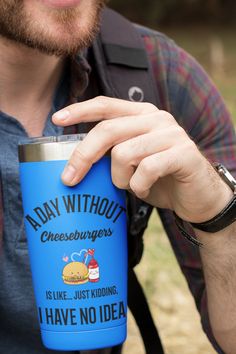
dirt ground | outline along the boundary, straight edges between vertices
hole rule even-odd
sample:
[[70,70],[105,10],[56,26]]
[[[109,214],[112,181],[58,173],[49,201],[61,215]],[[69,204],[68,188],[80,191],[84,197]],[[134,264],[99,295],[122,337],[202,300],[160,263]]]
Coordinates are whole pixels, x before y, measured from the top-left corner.
[[[199,316],[184,279],[179,269],[174,257],[168,241],[164,234],[159,221],[154,214],[151,219],[151,224],[148,231],[145,236],[145,253],[142,262],[136,268],[138,276],[142,283],[150,305],[151,310],[158,328],[167,354],[212,354],[216,353],[208,341],[201,328]],[[144,354],[143,344],[140,338],[138,330],[131,314],[128,315],[128,338],[125,344],[125,354]]]

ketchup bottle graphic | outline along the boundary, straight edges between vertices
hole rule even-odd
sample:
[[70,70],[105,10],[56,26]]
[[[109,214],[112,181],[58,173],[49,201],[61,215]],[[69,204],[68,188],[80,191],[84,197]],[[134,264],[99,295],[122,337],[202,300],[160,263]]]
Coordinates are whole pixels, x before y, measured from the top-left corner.
[[100,277],[99,274],[99,267],[98,263],[94,258],[94,249],[89,249],[88,251],[88,255],[90,255],[92,257],[88,264],[89,277],[89,281],[92,282],[98,282]]

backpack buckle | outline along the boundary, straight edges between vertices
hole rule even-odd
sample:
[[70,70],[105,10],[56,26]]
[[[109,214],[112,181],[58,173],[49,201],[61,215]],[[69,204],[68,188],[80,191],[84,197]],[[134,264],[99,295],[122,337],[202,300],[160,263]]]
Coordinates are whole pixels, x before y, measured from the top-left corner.
[[151,214],[149,212],[151,207],[147,204],[142,204],[138,209],[137,211],[132,217],[129,230],[131,235],[135,235],[139,234],[142,230],[146,228],[148,221],[149,218],[147,217]]

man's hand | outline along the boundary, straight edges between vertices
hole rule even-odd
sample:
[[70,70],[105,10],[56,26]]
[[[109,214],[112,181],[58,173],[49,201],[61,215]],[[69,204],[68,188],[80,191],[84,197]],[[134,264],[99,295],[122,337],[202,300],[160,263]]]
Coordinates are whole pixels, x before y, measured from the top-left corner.
[[79,143],[72,155],[61,178],[65,184],[72,186],[80,182],[94,163],[100,159],[111,148],[112,168],[112,181],[119,188],[130,190],[138,197],[155,206],[172,209],[183,219],[192,222],[203,222],[213,217],[225,206],[232,196],[232,191],[221,179],[210,164],[200,152],[194,143],[169,113],[157,109],[154,105],[147,103],[137,103],[106,97],[98,97],[81,103],[77,103],[67,107],[53,115],[54,124],[65,126],[85,122],[101,121],[88,134],[83,141]]

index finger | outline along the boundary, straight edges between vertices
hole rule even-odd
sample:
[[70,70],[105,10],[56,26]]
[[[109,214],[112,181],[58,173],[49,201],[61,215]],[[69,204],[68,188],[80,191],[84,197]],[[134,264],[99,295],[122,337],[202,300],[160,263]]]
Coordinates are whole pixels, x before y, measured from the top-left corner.
[[146,132],[153,126],[157,119],[150,114],[145,116],[142,115],[133,117],[123,117],[112,120],[103,121],[97,124],[76,147],[71,156],[62,174],[62,179],[64,183],[71,186],[77,184],[85,175],[90,169],[93,164],[97,161],[111,148],[115,145],[134,136],[136,136]]
[[102,96],[97,97],[83,102],[73,104],[64,108],[56,113],[52,116],[53,122],[58,125],[65,126],[70,125],[77,124],[81,122],[94,122],[100,120],[112,119],[119,117],[133,115],[137,115],[141,114],[145,112],[146,114],[154,112],[157,108],[153,105],[149,103],[137,102],[132,102],[124,100]]

